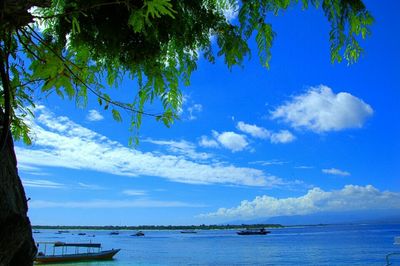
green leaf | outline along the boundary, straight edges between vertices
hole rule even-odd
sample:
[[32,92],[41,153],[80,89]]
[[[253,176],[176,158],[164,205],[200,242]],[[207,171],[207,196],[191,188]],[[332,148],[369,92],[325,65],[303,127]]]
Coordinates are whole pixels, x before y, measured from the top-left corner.
[[147,7],[147,11],[146,15],[148,18],[149,14],[152,18],[159,18],[164,15],[167,15],[171,17],[171,18],[175,18],[173,14],[173,13],[177,13],[173,10],[170,0],[145,0],[144,2],[144,6]]
[[117,121],[118,122],[122,122],[122,118],[119,112],[120,111],[115,110],[117,109],[112,109],[112,111],[113,119]]
[[270,51],[275,34],[272,29],[272,28],[271,24],[263,23],[261,23],[256,36],[256,40],[257,44],[259,57],[262,64],[267,68],[269,68],[269,62],[271,58],[271,53]]
[[72,20],[72,33],[77,34],[75,33],[79,33],[81,32],[79,23],[76,17],[73,17]]
[[128,23],[133,29],[135,33],[141,32],[144,30],[145,22],[145,18],[144,14],[142,10],[136,10],[132,11],[129,18]]

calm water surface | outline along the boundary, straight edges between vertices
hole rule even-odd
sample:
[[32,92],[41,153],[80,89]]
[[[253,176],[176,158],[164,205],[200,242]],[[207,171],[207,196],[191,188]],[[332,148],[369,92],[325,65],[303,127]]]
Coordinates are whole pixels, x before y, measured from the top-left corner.
[[[392,252],[400,252],[400,246],[393,245],[394,237],[400,235],[400,224],[396,225],[345,225],[302,227],[296,227],[280,229],[271,229],[271,234],[264,236],[238,236],[234,230],[222,230],[200,231],[196,234],[182,234],[178,231],[144,231],[145,237],[138,237],[130,236],[134,231],[120,231],[120,235],[109,235],[110,231],[84,231],[87,236],[78,236],[79,231],[72,230],[68,233],[56,234],[57,230],[43,230],[39,233],[34,235],[35,241],[93,242],[102,244],[103,249],[120,248],[121,250],[112,261],[75,263],[62,265],[86,266],[91,265],[111,266],[132,265],[385,265],[385,255]],[[400,265],[400,256],[392,260],[393,265]],[[87,235],[95,235],[93,238]]]

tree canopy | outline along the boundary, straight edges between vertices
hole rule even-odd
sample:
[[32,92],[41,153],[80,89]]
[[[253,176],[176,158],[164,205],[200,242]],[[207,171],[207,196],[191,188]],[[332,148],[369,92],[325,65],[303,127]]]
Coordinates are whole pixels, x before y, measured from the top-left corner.
[[[115,120],[121,121],[120,108],[130,110],[132,129],[139,129],[143,115],[151,116],[169,126],[176,118],[182,102],[180,84],[189,85],[191,73],[195,70],[200,56],[211,62],[215,61],[216,57],[223,57],[228,68],[242,64],[244,59],[250,55],[249,40],[255,38],[261,64],[268,68],[271,55],[270,51],[275,34],[268,20],[269,15],[276,15],[293,5],[300,4],[304,10],[311,6],[322,9],[331,26],[329,38],[332,62],[345,60],[352,64],[358,59],[362,51],[358,41],[369,34],[373,19],[361,0],[241,0],[172,1],[168,0],[115,1],[105,0],[29,0],[19,1],[4,0],[0,20],[1,92],[0,107],[5,116],[2,129],[11,128],[14,138],[30,143],[29,128],[24,122],[24,116],[31,114],[35,104],[34,96],[38,91],[45,95],[54,92],[63,98],[74,99],[78,106],[85,106],[88,96],[95,96],[102,107],[111,111]],[[132,102],[121,102],[114,100],[105,92],[107,87],[117,86],[126,76],[137,81],[138,89]],[[145,109],[146,104],[160,100],[163,109],[158,113],[148,113]],[[230,18],[226,15],[229,10],[238,16]],[[0,144],[4,142],[5,131],[3,130]]]

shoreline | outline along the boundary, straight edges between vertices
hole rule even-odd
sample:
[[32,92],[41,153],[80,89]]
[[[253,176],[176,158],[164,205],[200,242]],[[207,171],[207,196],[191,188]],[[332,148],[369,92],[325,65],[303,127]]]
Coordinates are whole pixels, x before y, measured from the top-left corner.
[[51,225],[33,225],[32,228],[34,230],[45,229],[66,230],[64,229],[73,230],[227,230],[232,229],[232,230],[248,228],[250,229],[263,228],[284,228],[285,226],[278,224],[243,224],[239,225],[201,225],[175,226],[171,225],[167,226],[157,225],[151,225],[129,226],[87,226]]

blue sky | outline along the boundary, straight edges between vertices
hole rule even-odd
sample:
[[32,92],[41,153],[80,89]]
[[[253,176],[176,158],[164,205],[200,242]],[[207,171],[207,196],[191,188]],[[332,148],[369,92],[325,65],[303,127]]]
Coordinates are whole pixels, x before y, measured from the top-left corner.
[[[344,211],[348,212],[371,211],[382,210],[396,214],[400,208],[400,144],[399,137],[400,68],[398,63],[400,59],[397,11],[400,7],[398,1],[386,1],[384,5],[374,1],[365,2],[375,18],[371,37],[361,43],[365,52],[356,64],[349,66],[344,62],[331,64],[328,43],[329,26],[321,11],[312,9],[304,12],[297,6],[270,20],[277,35],[273,45],[270,71],[261,67],[253,44],[253,57],[245,62],[243,68],[236,67],[230,72],[220,59],[213,65],[201,59],[189,87],[183,87],[184,100],[181,117],[170,129],[146,117],[140,132],[140,145],[135,149],[128,147],[129,131],[129,117],[123,113],[123,123],[113,121],[110,113],[101,110],[93,97],[85,110],[76,108],[74,102],[64,101],[53,95],[41,99],[31,123],[34,142],[31,147],[16,143],[19,171],[29,200],[31,224],[66,225],[212,224],[240,220],[265,219],[278,216],[302,215]],[[124,84],[111,94],[124,101],[123,95],[131,95],[136,87],[134,82],[125,79]],[[149,107],[148,111],[157,111],[157,107]]]

